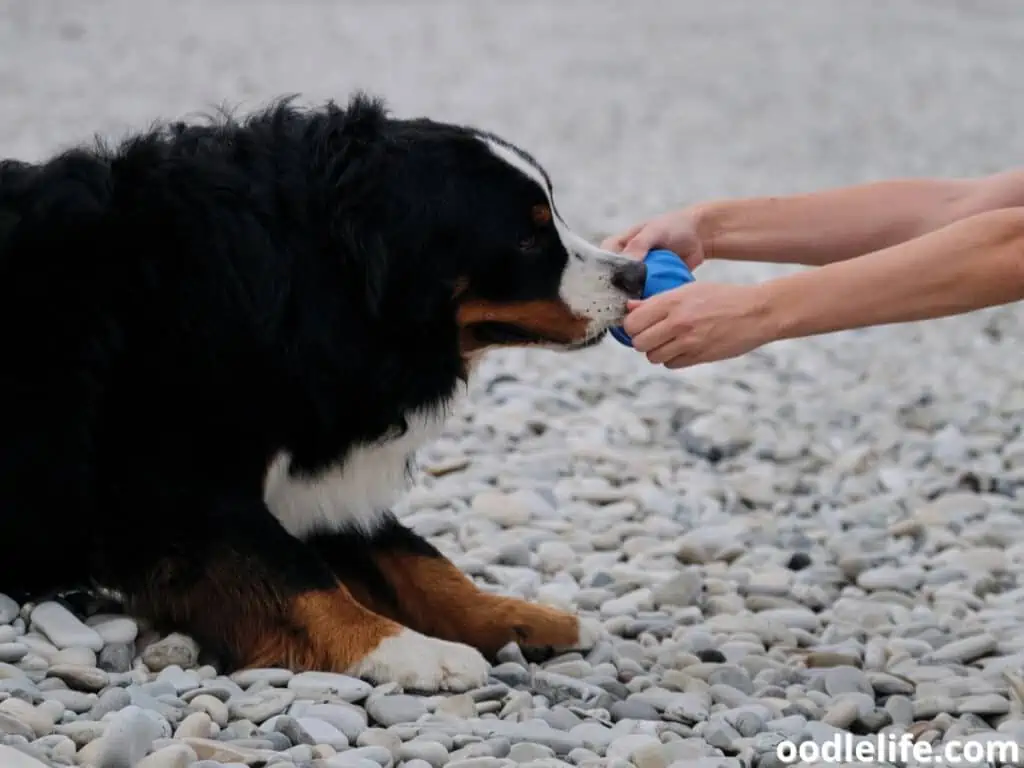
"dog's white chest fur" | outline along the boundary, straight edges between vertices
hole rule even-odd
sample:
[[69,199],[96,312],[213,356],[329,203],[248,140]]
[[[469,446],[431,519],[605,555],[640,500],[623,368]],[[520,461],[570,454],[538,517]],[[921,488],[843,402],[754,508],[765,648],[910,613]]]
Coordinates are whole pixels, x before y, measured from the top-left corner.
[[441,408],[435,412],[418,412],[408,417],[408,428],[405,433],[394,438],[354,448],[340,465],[313,477],[293,476],[289,473],[290,455],[285,452],[278,454],[271,464],[264,481],[264,500],[270,510],[289,533],[301,539],[314,531],[333,532],[348,529],[372,532],[382,517],[407,489],[409,477],[408,464],[416,450],[439,435],[445,419],[445,412]]

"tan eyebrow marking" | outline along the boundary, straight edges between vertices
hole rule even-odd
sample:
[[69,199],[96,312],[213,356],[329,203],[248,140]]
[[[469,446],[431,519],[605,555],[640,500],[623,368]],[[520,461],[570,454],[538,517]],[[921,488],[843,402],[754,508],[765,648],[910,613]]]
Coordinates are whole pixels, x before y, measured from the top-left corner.
[[540,225],[545,225],[551,223],[552,219],[552,212],[549,206],[542,204],[538,204],[533,206],[531,213],[532,218],[535,224]]

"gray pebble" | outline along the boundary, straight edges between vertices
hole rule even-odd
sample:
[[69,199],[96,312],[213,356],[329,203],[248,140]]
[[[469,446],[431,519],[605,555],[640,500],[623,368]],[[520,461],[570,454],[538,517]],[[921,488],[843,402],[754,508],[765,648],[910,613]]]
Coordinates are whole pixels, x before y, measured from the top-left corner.
[[6,594],[0,593],[0,625],[9,625],[19,616],[20,610],[20,605]]
[[285,711],[294,700],[296,694],[291,690],[267,688],[254,693],[249,693],[233,697],[228,702],[230,717],[249,720],[258,724]]
[[112,643],[105,646],[98,655],[98,667],[107,672],[120,673],[127,672],[131,667],[134,651],[133,645],[125,643]]
[[437,704],[435,711],[439,714],[443,714],[461,718],[471,718],[477,716],[477,705],[473,698],[467,694],[460,694],[442,698]]
[[193,639],[183,634],[173,633],[162,639],[148,645],[142,654],[142,660],[151,671],[158,672],[170,666],[175,665],[183,669],[191,669],[196,666],[199,653],[198,647]]
[[863,671],[851,666],[837,666],[827,670],[824,675],[824,686],[827,693],[831,696],[838,696],[844,693],[859,692],[873,695],[874,691],[868,679]]
[[196,755],[193,749],[185,744],[170,744],[153,752],[139,762],[135,768],[188,768],[196,763]]
[[988,633],[982,633],[977,635],[947,643],[926,656],[928,660],[935,663],[952,663],[966,664],[993,652],[997,649],[998,643],[995,637]]
[[491,668],[490,672],[490,676],[510,686],[517,686],[527,684],[530,678],[530,672],[523,666],[514,662],[505,662]]
[[157,676],[157,681],[167,683],[172,686],[176,694],[180,694],[200,687],[201,682],[197,674],[194,670],[184,670],[177,665],[171,665],[164,668]]
[[312,718],[328,723],[343,734],[350,743],[355,743],[360,733],[368,727],[366,711],[352,705],[343,703],[319,703],[297,702],[288,710],[291,715],[298,718]]
[[96,720],[100,720],[109,713],[115,712],[125,708],[131,703],[131,696],[125,689],[113,687],[101,692],[89,712],[89,719]]
[[387,749],[377,746],[368,746],[366,747],[360,747],[348,750],[344,754],[346,757],[370,760],[379,765],[384,766],[390,765],[393,761],[393,757]]
[[98,698],[96,694],[82,692],[64,689],[62,690],[48,690],[43,693],[44,699],[60,702],[68,711],[80,714],[90,711],[98,702]]
[[109,681],[108,674],[99,668],[66,664],[58,664],[48,668],[48,675],[64,681],[71,689],[95,693],[105,688]]
[[606,750],[606,757],[610,759],[615,758],[626,760],[631,760],[636,751],[645,747],[654,747],[661,748],[661,741],[652,735],[638,734],[631,734],[616,738],[609,744]]
[[428,711],[423,697],[401,694],[394,695],[376,696],[369,699],[366,705],[366,711],[376,722],[385,727],[408,722],[413,722]]
[[231,681],[243,688],[247,688],[257,683],[265,683],[274,687],[285,687],[295,675],[291,670],[276,668],[253,668],[237,671],[230,676]]
[[614,702],[609,709],[611,715],[614,720],[643,720],[656,721],[661,719],[660,712],[651,704],[643,701],[627,700]]
[[33,627],[39,630],[56,648],[84,647],[99,653],[104,643],[99,635],[58,602],[47,601],[39,604],[31,612],[31,620]]
[[424,761],[434,768],[440,768],[449,761],[449,751],[442,744],[422,738],[417,738],[402,744],[398,751],[398,758],[408,765],[411,760],[420,760]]
[[134,768],[150,749],[159,732],[151,717],[137,707],[129,706],[115,714],[108,723],[103,735],[99,741],[100,747],[95,757],[95,768]]
[[0,643],[0,662],[14,664],[24,658],[29,653],[29,648],[22,643],[12,641]]
[[333,673],[310,671],[294,675],[287,683],[287,687],[301,697],[317,697],[328,693],[337,698],[352,703],[364,701],[374,688],[369,683],[351,676]]

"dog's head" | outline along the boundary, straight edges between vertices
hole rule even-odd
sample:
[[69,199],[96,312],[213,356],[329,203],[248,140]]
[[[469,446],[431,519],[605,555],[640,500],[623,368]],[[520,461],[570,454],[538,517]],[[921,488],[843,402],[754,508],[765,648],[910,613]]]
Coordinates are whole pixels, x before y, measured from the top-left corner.
[[[347,196],[347,210],[357,208],[380,236],[380,258],[371,259],[368,283],[382,305],[425,301],[433,286],[447,285],[446,305],[454,308],[462,351],[468,355],[494,346],[533,345],[569,350],[593,344],[624,319],[627,299],[640,297],[647,276],[645,264],[596,247],[571,231],[557,210],[548,173],[529,154],[496,136],[470,128],[423,119],[401,120],[385,118],[377,104],[359,100],[350,108],[345,131],[373,161],[362,160],[365,181]],[[434,299],[420,317],[435,317]],[[367,239],[362,238],[359,249],[366,251]],[[402,267],[393,270],[390,265],[399,261]]]
[[504,345],[537,345],[558,348],[577,348],[598,342],[606,331],[623,320],[627,299],[640,297],[647,273],[643,263],[600,249],[572,232],[560,215],[554,201],[552,182],[542,167],[526,152],[492,135],[475,132],[472,144],[462,149],[470,171],[457,184],[473,185],[464,192],[474,198],[462,248],[462,280],[458,288],[458,318],[465,350]]

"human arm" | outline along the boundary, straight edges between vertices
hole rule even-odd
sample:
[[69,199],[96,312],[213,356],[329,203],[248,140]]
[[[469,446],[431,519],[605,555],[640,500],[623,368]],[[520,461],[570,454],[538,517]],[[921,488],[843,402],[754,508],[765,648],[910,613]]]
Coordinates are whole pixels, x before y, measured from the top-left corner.
[[635,347],[653,362],[676,368],[735,357],[774,341],[870,326],[915,321],[954,315],[1024,299],[1024,206],[989,211],[957,221],[919,237],[854,258],[752,285],[695,283],[631,304],[624,326]]
[[979,213],[1004,208],[1024,206],[1024,168],[974,179],[899,179],[856,185],[799,195],[712,201],[657,216],[605,241],[605,247],[641,258],[650,248],[663,247],[676,251],[692,269],[707,259],[799,264],[819,266],[877,251],[920,236]]

